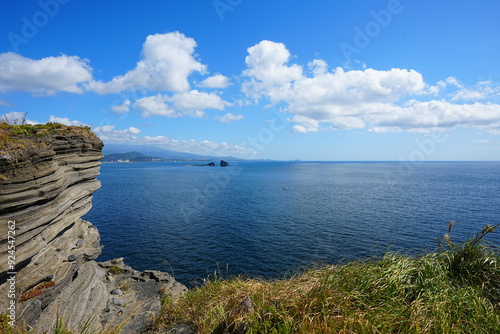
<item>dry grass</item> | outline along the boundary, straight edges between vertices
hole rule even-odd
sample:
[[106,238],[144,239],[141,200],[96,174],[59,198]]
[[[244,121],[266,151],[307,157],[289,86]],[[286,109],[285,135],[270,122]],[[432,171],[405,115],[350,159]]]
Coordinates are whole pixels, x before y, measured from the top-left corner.
[[[216,279],[192,290],[176,304],[167,300],[164,304],[163,311],[157,322],[157,329],[169,328],[181,323],[187,324],[198,333],[408,333],[491,333],[498,332],[500,324],[500,269],[498,265],[499,253],[482,242],[483,237],[494,230],[497,226],[489,226],[475,237],[462,244],[448,243],[437,252],[415,257],[399,254],[389,253],[379,260],[359,261],[307,271],[288,280],[266,281],[246,278]],[[238,306],[247,296],[252,300],[255,311],[250,313],[237,312]]]
[[55,285],[55,281],[49,281],[47,282],[43,282],[26,292],[21,295],[19,300],[20,302],[28,300],[35,297],[39,295],[46,289],[51,287]]
[[[309,334],[348,333],[498,333],[500,326],[500,272],[498,248],[484,242],[484,237],[500,226],[486,226],[480,233],[461,244],[454,244],[446,237],[437,251],[416,257],[389,252],[379,260],[358,261],[308,270],[287,280],[266,280],[241,277],[226,279],[216,277],[193,289],[177,301],[164,297],[162,309],[154,328],[155,333],[161,333],[180,324],[186,324],[198,333],[305,333]],[[62,322],[61,329],[53,334],[90,333],[83,331],[65,329]],[[246,311],[241,306],[248,297],[252,302],[252,311]],[[26,333],[21,331],[10,331],[16,334]]]
[[12,125],[4,122],[0,124],[0,155],[9,155],[13,158],[17,158],[24,153],[42,148],[47,147],[51,137],[57,135],[62,135],[79,136],[90,141],[98,140],[97,136],[92,132],[90,127],[76,126],[68,126],[57,123],[51,123],[32,125],[25,124],[17,125]]

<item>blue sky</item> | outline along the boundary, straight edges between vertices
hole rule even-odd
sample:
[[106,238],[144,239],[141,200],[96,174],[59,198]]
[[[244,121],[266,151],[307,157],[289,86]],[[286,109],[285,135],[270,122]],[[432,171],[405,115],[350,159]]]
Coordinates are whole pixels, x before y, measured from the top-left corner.
[[478,2],[464,1],[391,0],[387,1],[280,1],[247,0],[109,1],[41,0],[3,2],[0,14],[0,116],[4,114],[12,122],[26,113],[28,122],[41,123],[49,121],[91,125],[105,143],[148,144],[174,150],[203,154],[230,155],[246,158],[321,160],[389,160],[393,161],[478,160],[500,160],[500,19],[500,2],[491,0]]

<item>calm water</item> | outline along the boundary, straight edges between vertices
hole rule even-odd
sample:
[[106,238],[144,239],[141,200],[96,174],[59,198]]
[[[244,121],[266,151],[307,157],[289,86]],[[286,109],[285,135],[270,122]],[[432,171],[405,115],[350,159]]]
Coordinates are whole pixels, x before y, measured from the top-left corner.
[[[449,220],[457,220],[451,240],[459,241],[481,230],[484,225],[500,223],[500,163],[425,163],[414,166],[397,163],[261,162],[243,162],[227,168],[215,167],[187,167],[180,163],[153,163],[103,164],[99,178],[103,187],[94,194],[92,210],[84,217],[99,228],[104,248],[99,261],[123,256],[127,264],[139,270],[152,269],[174,272],[176,279],[187,284],[219,269],[226,275],[248,274],[252,276],[281,277],[318,262],[333,263],[343,260],[357,259],[380,255],[388,249],[416,253],[437,248],[435,239],[446,233]],[[489,241],[500,243],[498,231]]]

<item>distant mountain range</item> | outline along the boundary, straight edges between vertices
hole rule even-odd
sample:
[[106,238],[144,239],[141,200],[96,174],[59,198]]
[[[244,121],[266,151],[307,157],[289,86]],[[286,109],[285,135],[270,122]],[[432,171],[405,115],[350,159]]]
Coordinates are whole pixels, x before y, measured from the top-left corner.
[[145,145],[132,145],[110,144],[106,144],[103,149],[103,154],[106,156],[101,160],[104,162],[116,162],[120,161],[139,162],[170,161],[180,161],[193,162],[191,161],[201,162],[221,160],[236,161],[240,161],[245,160],[229,156],[225,157],[206,155],[199,155],[190,153],[173,151],[153,146]]

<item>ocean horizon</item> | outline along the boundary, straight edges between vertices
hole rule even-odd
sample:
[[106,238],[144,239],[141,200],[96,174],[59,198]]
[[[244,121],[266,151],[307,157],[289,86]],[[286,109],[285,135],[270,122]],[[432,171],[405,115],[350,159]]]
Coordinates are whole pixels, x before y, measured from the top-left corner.
[[[285,278],[311,265],[330,264],[381,256],[388,250],[414,254],[436,250],[438,240],[447,232],[449,220],[457,221],[450,237],[457,243],[480,231],[486,225],[500,222],[500,162],[463,161],[459,162],[343,161],[230,161],[231,167],[189,167],[184,162],[158,163],[108,163],[102,165],[99,178],[103,187],[94,193],[93,208],[84,218],[98,227],[104,248],[98,260],[102,261],[123,256],[126,263],[139,270],[156,269],[172,273],[178,281],[188,285],[216,272],[225,276],[244,275],[267,278]],[[500,238],[494,233],[488,240],[497,244]]]

